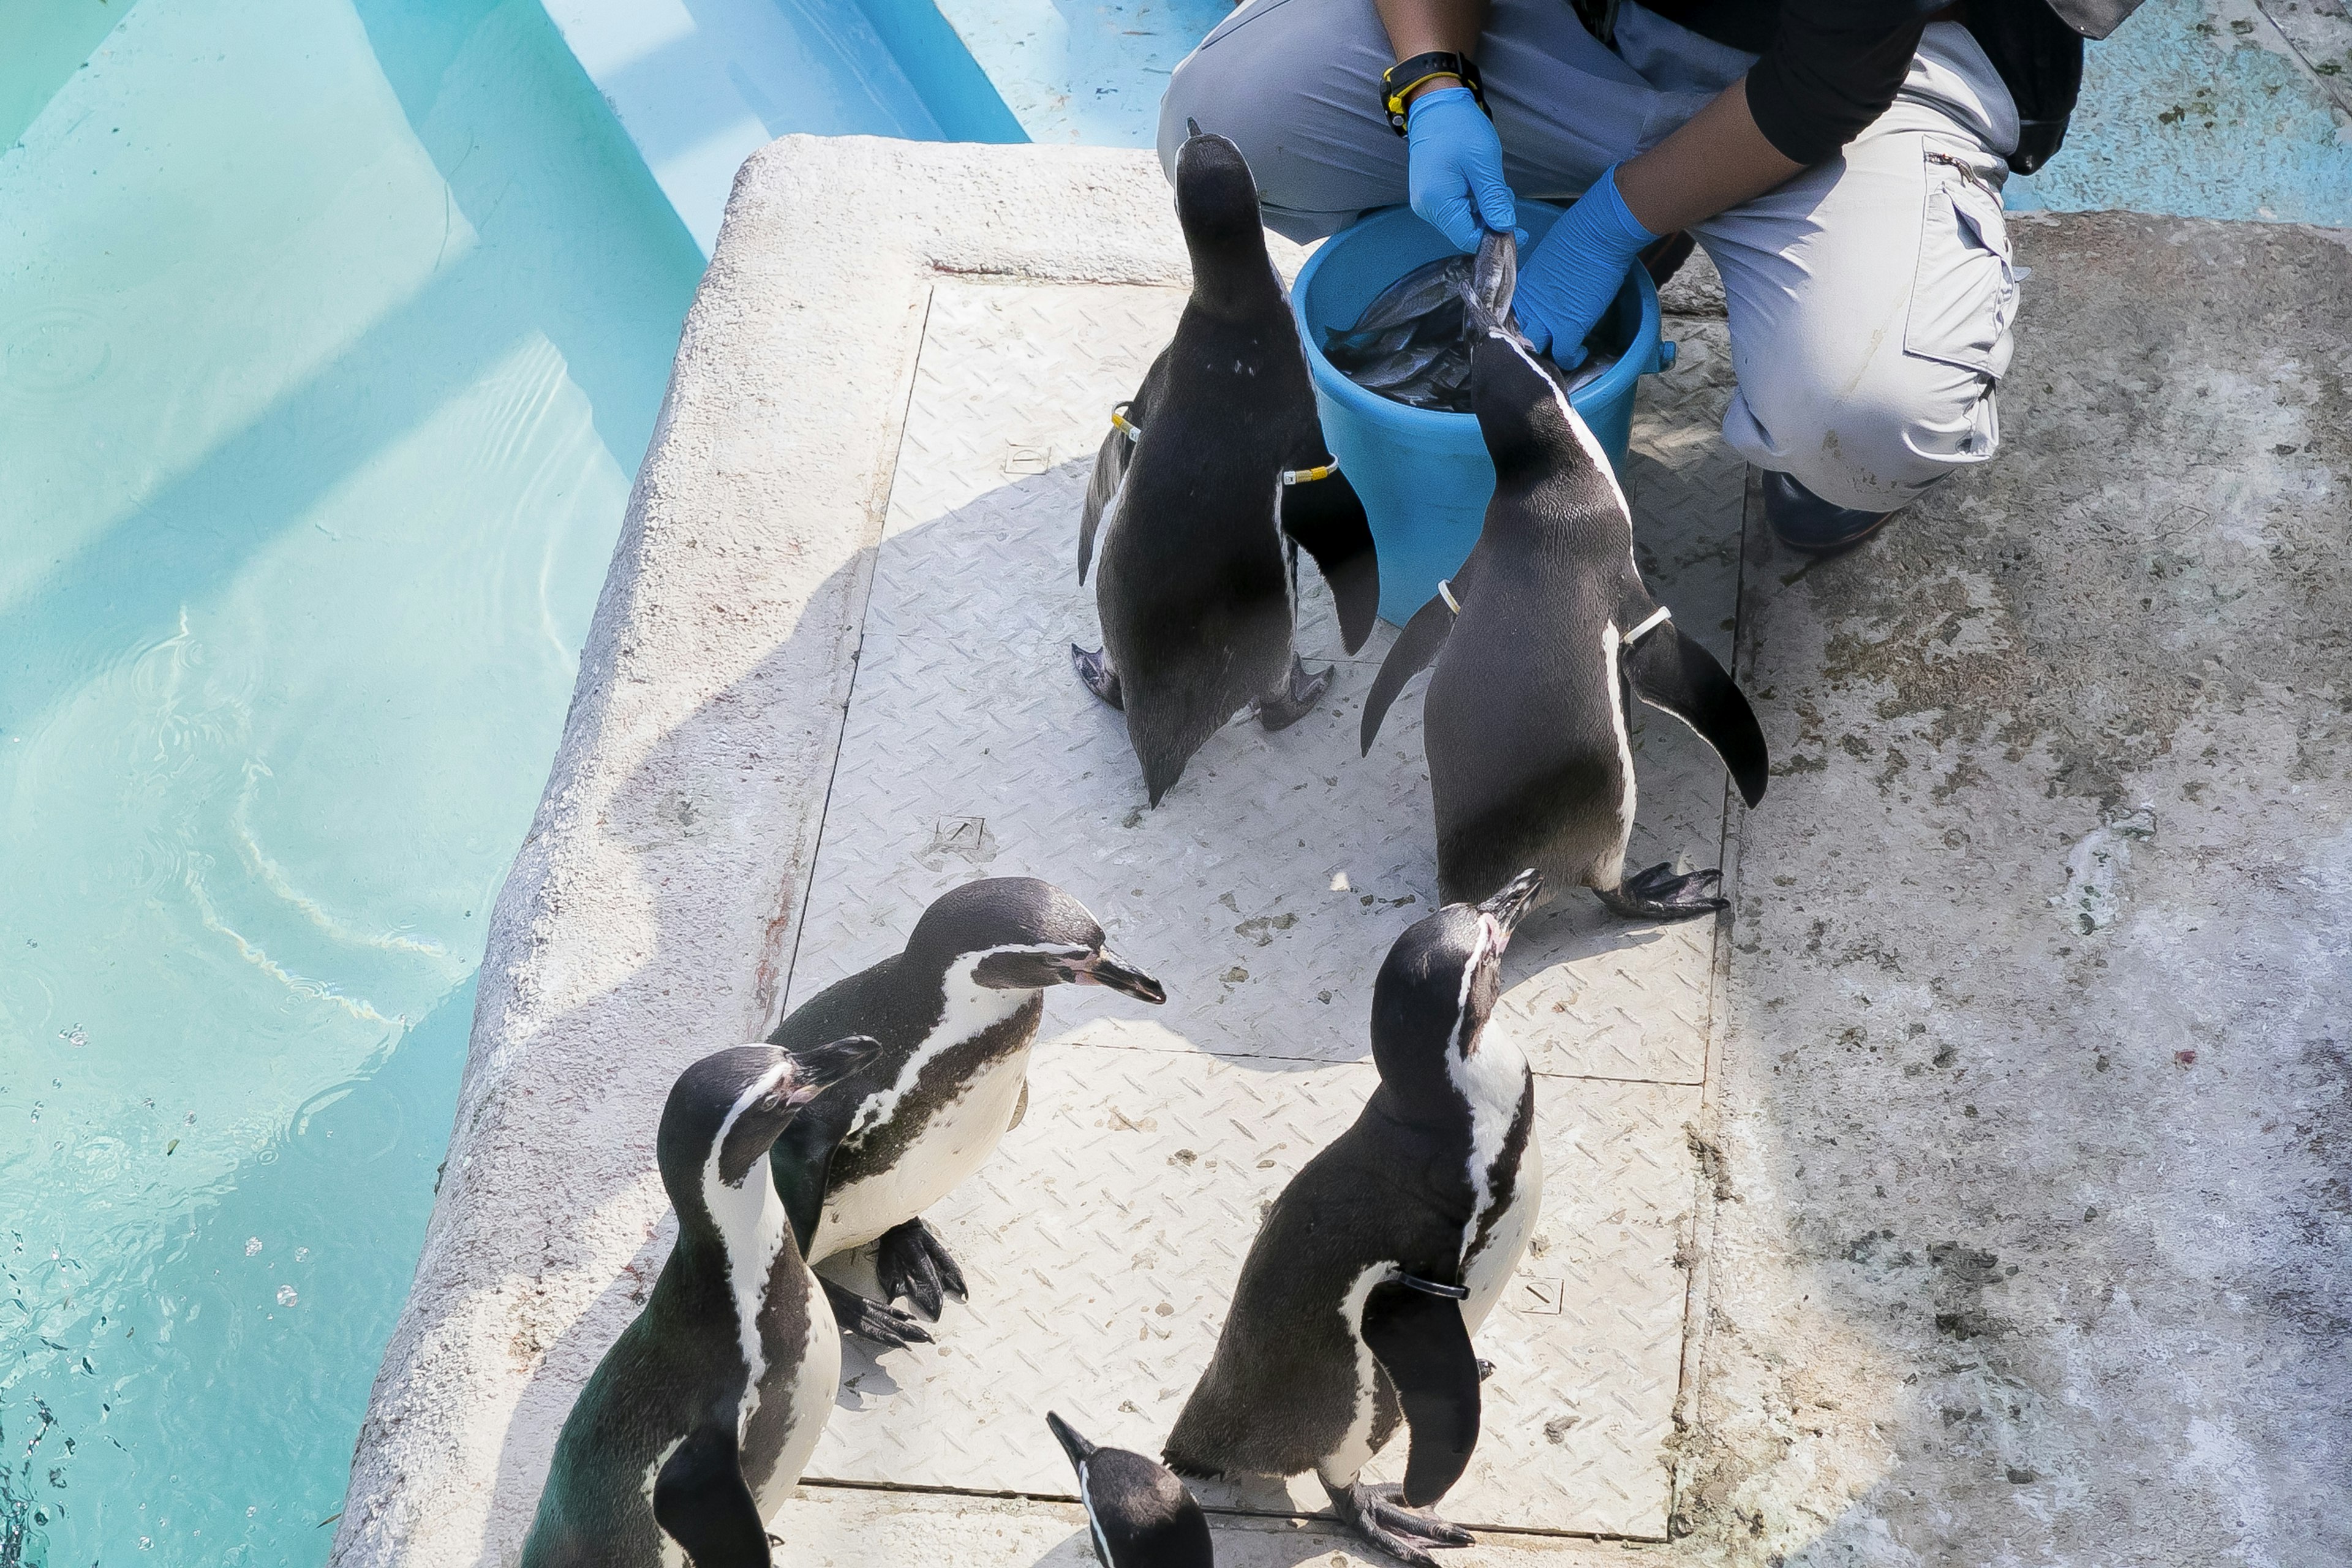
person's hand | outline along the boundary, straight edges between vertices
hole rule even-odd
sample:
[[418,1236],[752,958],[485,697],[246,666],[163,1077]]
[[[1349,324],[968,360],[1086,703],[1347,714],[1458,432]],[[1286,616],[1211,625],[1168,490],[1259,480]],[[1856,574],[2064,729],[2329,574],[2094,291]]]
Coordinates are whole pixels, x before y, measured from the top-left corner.
[[1466,87],[1425,89],[1408,107],[1408,191],[1412,210],[1437,229],[1461,252],[1475,252],[1484,230],[1511,231],[1516,227],[1515,203],[1503,174],[1502,148],[1493,124]]
[[1572,369],[1587,356],[1582,342],[1616,297],[1636,256],[1659,237],[1635,219],[1618,192],[1613,165],[1556,224],[1519,267],[1513,306],[1522,333],[1538,353],[1548,352],[1563,369]]

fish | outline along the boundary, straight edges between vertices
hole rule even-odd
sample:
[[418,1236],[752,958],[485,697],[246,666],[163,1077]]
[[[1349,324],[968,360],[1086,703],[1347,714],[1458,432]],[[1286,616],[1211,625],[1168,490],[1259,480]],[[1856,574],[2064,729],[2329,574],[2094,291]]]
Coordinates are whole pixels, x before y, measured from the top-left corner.
[[[1509,310],[1517,277],[1517,244],[1509,232],[1488,232],[1475,257],[1451,256],[1412,268],[1375,297],[1350,329],[1327,328],[1323,353],[1332,366],[1361,387],[1409,406],[1458,413],[1470,413],[1470,351],[1475,336],[1495,328],[1517,334]],[[1588,343],[1588,358],[1570,374],[1547,355],[1538,355],[1538,363],[1571,394],[1607,373],[1621,356]]]

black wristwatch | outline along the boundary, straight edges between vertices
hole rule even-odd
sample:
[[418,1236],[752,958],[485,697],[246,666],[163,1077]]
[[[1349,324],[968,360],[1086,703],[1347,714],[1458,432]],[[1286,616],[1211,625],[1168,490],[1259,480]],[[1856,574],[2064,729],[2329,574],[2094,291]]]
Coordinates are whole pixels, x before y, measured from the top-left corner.
[[1389,68],[1380,79],[1382,105],[1392,130],[1401,137],[1407,135],[1408,121],[1405,95],[1434,77],[1452,75],[1469,89],[1480,109],[1488,112],[1477,68],[1468,57],[1449,51],[1433,51],[1413,56]]

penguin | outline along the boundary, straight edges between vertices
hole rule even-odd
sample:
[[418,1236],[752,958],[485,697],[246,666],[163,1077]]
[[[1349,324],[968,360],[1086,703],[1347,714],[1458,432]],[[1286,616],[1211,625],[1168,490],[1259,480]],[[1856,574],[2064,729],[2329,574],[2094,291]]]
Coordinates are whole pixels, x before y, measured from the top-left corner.
[[[1374,986],[1370,1037],[1380,1081],[1354,1124],[1306,1164],[1272,1205],[1246,1258],[1214,1353],[1171,1428],[1162,1457],[1180,1476],[1318,1474],[1339,1517],[1370,1544],[1407,1563],[1431,1568],[1427,1548],[1473,1544],[1469,1533],[1427,1513],[1465,1469],[1479,1432],[1481,1367],[1471,1342],[1527,1248],[1542,1194],[1532,1074],[1519,1046],[1488,1020],[1501,989],[1500,961],[1516,924],[1540,890],[1540,877],[1527,870],[1481,904],[1450,904],[1409,928],[1390,950]],[[1360,1470],[1394,1433],[1401,1416],[1411,1431],[1405,1482],[1392,1497],[1365,1485]]]
[[1025,877],[969,882],[942,895],[921,915],[901,952],[834,984],[796,1008],[768,1037],[786,1049],[854,1032],[874,1037],[881,1047],[841,1089],[796,1121],[773,1148],[772,1168],[798,1242],[813,1263],[878,1239],[877,1268],[884,1300],[875,1302],[831,1280],[824,1282],[837,1320],[845,1331],[892,1348],[931,1339],[917,1319],[887,1304],[902,1294],[936,1320],[947,1292],[969,1300],[961,1269],[919,1215],[981,1166],[1027,1106],[1027,1058],[1042,1016],[1044,989],[1055,984],[1098,984],[1155,1005],[1166,1000],[1160,983],[1108,950],[1100,924],[1078,900],[1055,885]]
[[642,1310],[600,1362],[566,1417],[521,1558],[521,1568],[666,1568],[684,1559],[698,1568],[769,1568],[771,1542],[763,1521],[783,1503],[815,1447],[836,1394],[841,1349],[832,1314],[792,1234],[768,1169],[772,1143],[817,1099],[856,1073],[878,1049],[876,1041],[853,1036],[791,1053],[761,1044],[729,1048],[698,1060],[673,1085],[657,1127],[659,1175],[678,1215],[677,1238]]
[[1628,875],[1623,856],[1635,817],[1635,774],[1626,721],[1633,697],[1682,719],[1718,753],[1751,808],[1762,799],[1769,764],[1765,741],[1748,702],[1709,651],[1678,626],[1645,588],[1633,555],[1631,511],[1604,452],[1559,385],[1507,323],[1511,242],[1502,236],[1482,251],[1470,306],[1484,331],[1472,353],[1473,407],[1498,478],[1478,542],[1460,572],[1411,617],[1378,673],[1361,721],[1360,745],[1367,755],[1390,706],[1412,675],[1436,662],[1423,702],[1442,897],[1452,901],[1483,898],[1530,864],[1558,888],[1583,884],[1621,918],[1681,921],[1726,909],[1717,868],[1679,875],[1666,863]]
[[1325,447],[1304,354],[1281,282],[1267,254],[1254,178],[1234,143],[1193,127],[1176,156],[1175,201],[1193,269],[1193,288],[1172,340],[1151,366],[1133,399],[1118,407],[1097,456],[1081,519],[1077,578],[1084,584],[1101,541],[1095,591],[1106,646],[1093,654],[1073,644],[1073,664],[1087,689],[1122,712],[1155,807],[1206,739],[1250,704],[1268,731],[1281,731],[1308,711],[1330,682],[1331,668],[1310,676],[1294,650],[1296,547],[1311,554],[1334,593],[1346,651],[1360,648],[1377,616],[1379,567],[1364,505]]
[[1206,1516],[1189,1490],[1161,1464],[1131,1450],[1103,1447],[1087,1441],[1055,1413],[1047,1412],[1046,1424],[1074,1465],[1096,1556],[1104,1568],[1214,1568],[1213,1546]]

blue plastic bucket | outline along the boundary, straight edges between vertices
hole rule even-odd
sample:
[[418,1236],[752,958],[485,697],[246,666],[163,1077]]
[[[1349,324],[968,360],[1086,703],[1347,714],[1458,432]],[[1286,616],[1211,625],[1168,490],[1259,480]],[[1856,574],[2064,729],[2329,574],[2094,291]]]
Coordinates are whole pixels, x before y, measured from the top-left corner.
[[[1327,329],[1350,329],[1379,292],[1416,267],[1454,252],[1443,236],[1405,207],[1371,216],[1328,239],[1304,265],[1292,291],[1292,306],[1303,337],[1326,441],[1366,506],[1379,554],[1381,616],[1400,625],[1433,595],[1439,582],[1454,574],[1475,543],[1494,486],[1494,473],[1474,416],[1412,408],[1360,387],[1329,364],[1319,349]],[[1637,264],[1612,309],[1612,335],[1630,346],[1611,370],[1573,394],[1570,400],[1622,473],[1638,378],[1673,363],[1674,344],[1661,342],[1657,293],[1645,270]],[[1533,244],[1559,217],[1562,208],[1522,199],[1517,212]]]

